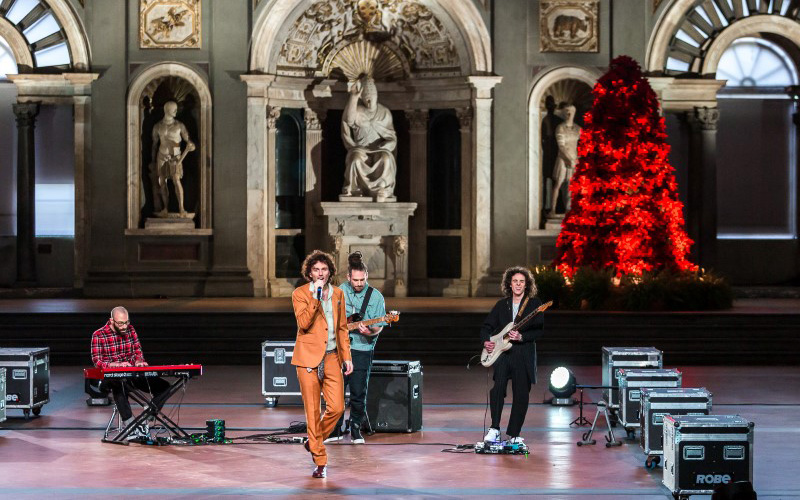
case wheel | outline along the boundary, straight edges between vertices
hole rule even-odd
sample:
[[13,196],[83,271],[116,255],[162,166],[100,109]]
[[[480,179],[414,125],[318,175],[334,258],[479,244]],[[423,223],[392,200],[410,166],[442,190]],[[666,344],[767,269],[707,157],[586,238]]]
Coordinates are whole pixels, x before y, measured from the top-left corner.
[[39,416],[41,413],[41,411],[42,407],[35,407],[37,408],[33,408],[32,411],[35,416]]
[[23,410],[23,414],[25,419],[28,420],[30,419],[30,409],[26,409],[28,408],[24,409]]
[[659,464],[661,460],[659,456],[648,456],[645,462],[645,466],[646,468],[651,470],[656,468]]
[[276,407],[278,402],[278,397],[265,397],[265,406],[272,408],[272,407]]
[[635,429],[626,429],[627,439],[630,440],[635,440],[636,433]]

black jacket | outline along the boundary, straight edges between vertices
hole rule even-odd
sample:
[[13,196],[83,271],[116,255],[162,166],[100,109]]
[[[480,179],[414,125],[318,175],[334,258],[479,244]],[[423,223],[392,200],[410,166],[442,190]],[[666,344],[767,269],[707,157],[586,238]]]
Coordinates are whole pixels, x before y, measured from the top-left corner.
[[[513,347],[501,355],[497,362],[511,362],[516,359],[521,359],[526,365],[531,383],[536,383],[536,370],[537,366],[536,353],[536,340],[544,334],[543,328],[544,322],[543,313],[539,313],[519,331],[523,338],[522,342],[512,342]],[[486,318],[481,329],[482,342],[488,341],[492,335],[498,332],[512,320],[512,298],[503,298],[496,303]],[[522,319],[543,304],[538,297],[532,297],[528,302],[525,309],[518,318]]]

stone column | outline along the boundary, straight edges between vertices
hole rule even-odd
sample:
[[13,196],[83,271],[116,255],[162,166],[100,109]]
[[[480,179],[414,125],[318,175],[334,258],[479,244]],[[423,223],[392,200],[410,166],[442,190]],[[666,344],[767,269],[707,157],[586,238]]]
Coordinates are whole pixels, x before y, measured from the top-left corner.
[[266,166],[267,110],[265,97],[257,96],[248,96],[247,103],[247,262],[253,281],[254,295],[262,297],[269,295],[267,279],[267,216],[266,191],[267,175]]
[[306,167],[305,210],[305,222],[304,231],[306,252],[319,248],[323,248],[325,244],[322,240],[324,228],[319,216],[315,215],[315,209],[321,200],[322,141],[322,125],[326,114],[326,110],[315,110],[305,107],[304,114],[305,123]]
[[689,154],[689,189],[688,196],[689,206],[688,225],[690,237],[695,241],[695,253],[698,265],[706,269],[713,268],[716,263],[717,231],[717,184],[716,161],[716,141],[719,116],[719,110],[715,107],[710,108],[705,107],[695,107],[693,112],[688,112],[688,120],[691,127]]
[[281,112],[281,107],[272,106],[267,108],[265,152],[266,165],[265,188],[265,199],[264,214],[266,226],[264,234],[266,239],[264,256],[265,260],[265,269],[267,273],[267,281],[266,286],[269,296],[277,295],[275,287],[277,278],[276,273],[276,236],[275,231],[276,221],[275,217],[276,195],[275,181],[276,177],[276,124]]
[[90,232],[91,226],[89,206],[90,195],[89,190],[90,184],[88,164],[91,150],[91,96],[75,96],[73,100],[74,126],[75,208],[74,268],[74,288],[83,288],[83,283],[87,273],[88,264],[87,259],[91,235]]
[[35,284],[37,280],[36,270],[35,239],[35,150],[34,135],[35,119],[39,111],[39,103],[35,102],[13,103],[13,111],[16,117],[18,137],[17,158],[17,229],[16,246],[17,268],[17,284],[21,286],[30,286]]
[[[472,141],[472,133],[473,113],[471,108],[464,108],[456,110],[460,125],[461,153],[460,151],[462,165],[461,176],[461,253],[462,257],[461,280],[468,280],[471,274],[472,228],[473,212],[475,208],[473,204],[473,193],[471,188],[473,172]],[[471,283],[468,287],[468,294],[474,295]]]
[[428,127],[429,111],[424,109],[405,111],[409,122],[409,139],[410,145],[409,164],[412,169],[410,180],[410,201],[418,204],[416,214],[409,222],[409,244],[414,250],[411,255],[407,257],[409,264],[408,274],[409,280],[408,287],[413,295],[428,295],[427,280],[427,169]]
[[472,123],[470,161],[471,159],[470,194],[470,202],[472,206],[472,213],[470,223],[470,296],[486,295],[486,281],[491,261],[491,208],[492,146],[492,90],[503,78],[496,76],[472,76],[467,78],[473,88],[472,97],[473,119]]

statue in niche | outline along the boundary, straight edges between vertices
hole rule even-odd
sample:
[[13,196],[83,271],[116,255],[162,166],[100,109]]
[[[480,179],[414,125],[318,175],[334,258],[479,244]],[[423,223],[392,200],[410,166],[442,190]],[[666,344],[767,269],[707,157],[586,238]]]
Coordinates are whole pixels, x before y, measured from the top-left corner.
[[393,193],[395,188],[396,172],[396,161],[394,153],[397,143],[391,112],[384,106],[378,103],[378,92],[373,78],[364,77],[353,83],[350,88],[350,96],[342,117],[341,134],[347,153],[345,161],[345,177],[342,197],[368,196],[379,202],[394,201]]
[[556,128],[564,121],[555,113],[556,107],[555,99],[552,95],[548,95],[545,99],[546,114],[541,123],[542,176],[545,181],[545,199],[544,206],[548,207],[552,204],[553,190],[553,174],[556,161],[558,154],[558,144],[556,138]]
[[[163,119],[155,124],[152,131],[152,157],[153,161],[150,165],[151,177],[154,181],[153,185],[155,213],[155,217],[190,219],[194,218],[194,213],[186,212],[184,206],[184,192],[181,180],[183,176],[183,161],[188,153],[196,149],[195,144],[191,141],[186,126],[176,118],[178,106],[175,101],[168,101],[163,105],[164,115]],[[168,213],[169,201],[169,191],[167,183],[172,180],[179,209],[178,214]],[[181,149],[181,141],[186,143],[185,149]]]
[[[556,140],[558,147],[558,152],[553,173],[553,186],[550,209],[551,216],[556,214],[556,205],[560,194],[564,195],[564,205],[568,213],[570,209],[571,199],[569,195],[569,184],[578,160],[577,147],[581,131],[581,127],[574,122],[576,109],[574,105],[568,104],[563,107],[564,122],[559,124],[556,128]],[[561,193],[561,186],[566,182],[566,189]]]

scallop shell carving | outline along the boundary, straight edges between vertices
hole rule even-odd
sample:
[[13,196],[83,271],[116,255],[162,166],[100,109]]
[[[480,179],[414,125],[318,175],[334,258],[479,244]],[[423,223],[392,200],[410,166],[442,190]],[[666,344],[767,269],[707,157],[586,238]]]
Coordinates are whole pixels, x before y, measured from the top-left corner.
[[380,81],[402,79],[407,72],[402,59],[384,44],[379,45],[373,42],[365,40],[359,40],[345,46],[331,55],[323,73],[330,75],[339,69],[349,81],[355,80],[362,76],[367,76]]

